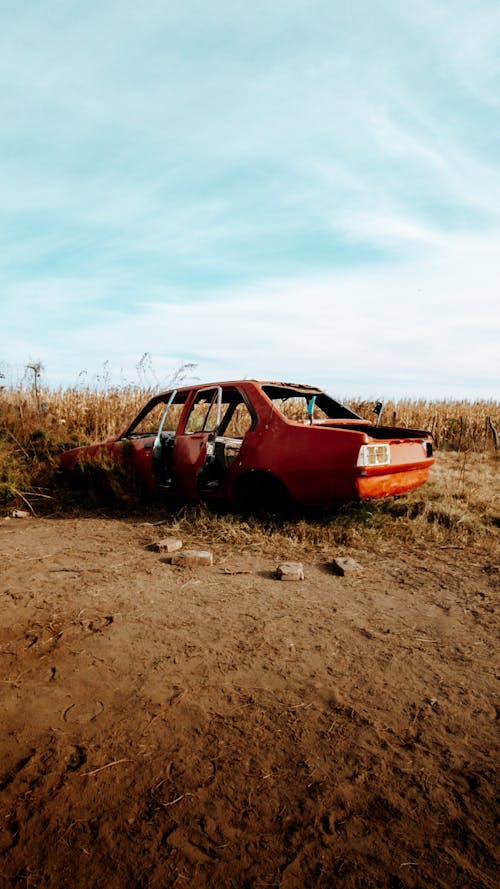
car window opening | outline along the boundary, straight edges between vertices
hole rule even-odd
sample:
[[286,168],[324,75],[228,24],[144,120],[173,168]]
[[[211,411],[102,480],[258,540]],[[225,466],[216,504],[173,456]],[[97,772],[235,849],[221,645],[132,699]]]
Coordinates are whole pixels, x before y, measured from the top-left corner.
[[146,437],[157,434],[162,423],[162,430],[175,432],[177,428],[183,408],[186,402],[188,393],[184,392],[165,393],[149,402],[121,437],[130,439]]
[[256,418],[241,392],[231,388],[222,390],[221,394],[206,392],[195,401],[186,422],[185,434],[192,434],[196,431],[208,433],[206,448],[206,460],[200,470],[198,478],[198,488],[202,490],[219,487],[227,471],[238,455],[246,435],[255,426]]
[[362,420],[360,416],[347,407],[320,390],[300,386],[294,387],[289,386],[263,385],[262,390],[282,416],[289,420],[305,423],[319,422],[329,420]]

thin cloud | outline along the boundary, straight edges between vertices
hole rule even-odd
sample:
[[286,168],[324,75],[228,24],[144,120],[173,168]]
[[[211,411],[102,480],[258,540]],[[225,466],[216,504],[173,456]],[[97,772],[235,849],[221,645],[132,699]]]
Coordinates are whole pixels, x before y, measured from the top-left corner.
[[[183,359],[197,361],[199,376],[204,379],[249,376],[298,379],[316,381],[339,393],[439,397],[446,395],[495,397],[498,385],[496,354],[499,329],[495,283],[500,272],[499,255],[492,240],[489,245],[473,240],[465,244],[461,238],[421,260],[408,259],[388,269],[352,270],[302,278],[269,279],[210,294],[196,304],[183,291],[158,293],[131,313],[110,311],[94,313],[92,300],[96,287],[89,288],[87,318],[80,314],[78,330],[46,346],[40,354],[48,369],[61,358],[70,367],[69,378],[74,379],[83,367],[99,368],[107,358],[116,373],[124,367],[131,373],[142,351],[152,352],[153,364],[163,371]],[[32,316],[39,314],[39,305],[31,295]],[[50,308],[53,320],[60,308],[60,300]],[[57,318],[53,329],[58,334]]]

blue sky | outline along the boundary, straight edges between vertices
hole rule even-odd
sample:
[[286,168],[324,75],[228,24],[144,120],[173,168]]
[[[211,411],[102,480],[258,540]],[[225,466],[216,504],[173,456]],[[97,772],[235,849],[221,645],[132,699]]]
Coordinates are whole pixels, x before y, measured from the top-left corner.
[[197,363],[196,376],[206,381],[246,376],[319,383],[338,396],[500,397],[500,6],[492,0],[421,0],[413,6],[392,0],[272,0],[195,2],[187,0],[17,2],[0,0],[0,367],[15,376],[29,360],[42,360],[49,384],[74,384],[83,370],[91,379],[107,361],[114,380],[136,379],[140,355],[149,351],[157,378],[164,383],[183,360]]

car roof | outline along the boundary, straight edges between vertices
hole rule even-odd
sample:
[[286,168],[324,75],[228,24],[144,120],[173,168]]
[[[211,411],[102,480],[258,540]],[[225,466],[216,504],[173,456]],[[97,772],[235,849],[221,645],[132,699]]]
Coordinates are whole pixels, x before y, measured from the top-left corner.
[[249,384],[268,389],[276,388],[277,390],[288,389],[292,390],[305,394],[318,394],[323,392],[321,388],[299,383],[268,381],[264,381],[246,378],[248,379],[219,381],[204,383],[198,383],[176,387],[175,385],[164,391],[169,393],[174,391],[181,392],[195,390],[201,390],[215,388],[221,386],[245,386]]

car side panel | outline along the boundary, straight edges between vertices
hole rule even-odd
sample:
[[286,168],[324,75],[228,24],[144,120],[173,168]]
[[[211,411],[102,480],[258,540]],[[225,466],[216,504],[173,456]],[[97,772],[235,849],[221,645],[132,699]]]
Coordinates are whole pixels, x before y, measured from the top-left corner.
[[123,465],[125,469],[128,469],[135,473],[144,489],[154,495],[156,488],[152,465],[152,458],[155,435],[150,436],[134,439],[122,439],[114,442],[111,451],[113,457]]

